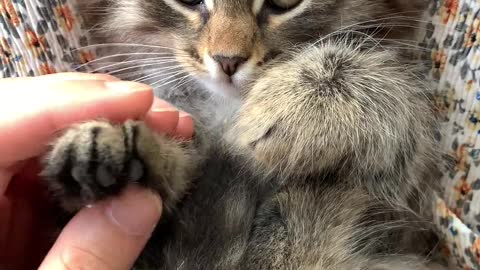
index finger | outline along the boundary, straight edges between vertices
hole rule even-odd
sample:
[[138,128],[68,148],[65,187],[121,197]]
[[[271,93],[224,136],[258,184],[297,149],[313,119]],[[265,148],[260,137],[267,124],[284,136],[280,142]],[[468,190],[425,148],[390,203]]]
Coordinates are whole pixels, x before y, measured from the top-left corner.
[[0,80],[0,100],[3,104],[0,108],[0,147],[2,154],[0,158],[0,166],[9,166],[18,161],[30,158],[41,154],[57,131],[73,123],[98,118],[104,118],[114,121],[139,118],[146,114],[153,101],[153,90],[148,86],[143,84],[131,82],[81,79],[64,81],[60,80],[37,80],[31,79],[16,79]]

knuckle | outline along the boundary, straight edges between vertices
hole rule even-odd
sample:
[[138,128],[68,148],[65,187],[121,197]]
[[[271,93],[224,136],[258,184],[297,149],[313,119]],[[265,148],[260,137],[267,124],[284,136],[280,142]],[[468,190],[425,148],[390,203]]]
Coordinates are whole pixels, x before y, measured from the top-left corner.
[[68,246],[62,251],[61,260],[61,265],[63,266],[63,270],[109,270],[114,268],[110,266],[103,260],[92,252],[88,250],[73,246]]

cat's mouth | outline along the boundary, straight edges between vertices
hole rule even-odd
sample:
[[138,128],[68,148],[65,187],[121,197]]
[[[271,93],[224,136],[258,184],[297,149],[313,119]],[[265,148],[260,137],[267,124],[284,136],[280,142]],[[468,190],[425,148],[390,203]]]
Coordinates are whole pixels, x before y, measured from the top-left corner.
[[206,89],[214,93],[219,95],[228,97],[239,98],[242,86],[242,82],[238,82],[231,78],[227,79],[220,79],[212,78],[211,76],[207,76],[207,77],[201,79],[200,81],[202,82]]
[[241,93],[261,72],[269,64],[281,54],[281,50],[276,49],[272,49],[268,51],[261,50],[253,51],[243,54],[228,53],[216,51],[209,48],[200,51],[193,47],[185,51],[189,56],[189,61],[186,65],[194,68],[197,72],[192,72],[198,80],[209,91],[228,97],[240,97]]
[[252,59],[244,58],[240,57],[212,56],[207,53],[203,56],[203,62],[209,74],[212,78],[220,83],[228,84],[237,85],[241,82],[242,78],[249,76],[252,73],[255,66],[251,64]]
[[248,60],[240,63],[238,59],[216,59],[215,59],[207,54],[203,58],[203,62],[207,72],[201,79],[202,82],[207,89],[218,94],[231,97],[239,97],[241,90],[246,84],[246,83],[252,79],[257,67]]
[[242,91],[248,83],[253,81],[260,71],[264,69],[266,65],[279,56],[281,51],[273,50],[261,56],[243,58],[241,57],[229,57],[216,55],[212,55],[206,50],[203,54],[199,54],[194,50],[189,51],[191,56],[196,62],[202,72],[198,77],[201,83],[210,91],[228,97],[239,97]]

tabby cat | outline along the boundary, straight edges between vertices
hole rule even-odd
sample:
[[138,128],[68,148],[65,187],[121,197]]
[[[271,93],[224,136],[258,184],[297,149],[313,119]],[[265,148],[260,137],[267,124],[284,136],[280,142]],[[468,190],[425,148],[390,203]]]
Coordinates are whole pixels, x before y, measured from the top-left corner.
[[80,0],[79,9],[91,31],[100,58],[90,64],[99,72],[108,72],[124,79],[145,82],[153,86],[157,95],[193,115],[197,127],[193,140],[181,142],[153,132],[140,120],[129,120],[120,126],[100,120],[75,125],[57,140],[45,160],[44,175],[60,205],[71,213],[90,203],[122,192],[126,185],[134,183],[150,188],[161,195],[166,210],[160,224],[136,265],[140,269],[223,269],[270,269],[361,270],[428,269],[429,255],[436,241],[431,229],[431,210],[438,177],[438,162],[435,143],[436,127],[429,93],[407,49],[413,44],[415,30],[421,29],[420,17],[427,3],[423,0]]

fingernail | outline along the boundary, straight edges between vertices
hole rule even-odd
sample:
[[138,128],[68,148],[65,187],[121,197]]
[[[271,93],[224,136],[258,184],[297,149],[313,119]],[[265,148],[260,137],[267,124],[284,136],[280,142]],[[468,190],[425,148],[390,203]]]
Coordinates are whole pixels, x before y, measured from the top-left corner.
[[154,112],[177,112],[178,110],[171,104],[166,101],[163,100],[158,98],[155,98],[153,103],[151,107],[151,111]]
[[115,91],[124,92],[148,91],[152,91],[151,87],[145,84],[135,82],[127,81],[107,81],[106,80],[105,85],[108,89]]
[[162,119],[179,119],[179,112],[174,110],[174,111],[159,109],[158,110],[154,109],[156,110],[151,110],[151,112],[153,115],[153,117],[159,116]]
[[180,111],[179,114],[179,118],[190,117],[191,117],[191,115],[183,111]]
[[90,81],[94,80],[109,81],[120,81],[120,79],[111,75],[107,74],[97,73],[90,73],[88,74],[84,73],[68,72],[66,73],[58,73],[39,76],[38,78],[41,78],[49,80],[60,81],[69,81],[73,80],[75,81],[82,80],[86,80]]
[[95,73],[97,74],[93,74],[94,76],[99,78],[100,79],[107,81],[121,81],[121,79],[117,77],[107,74]]
[[137,236],[148,235],[152,233],[158,221],[162,210],[162,206],[160,198],[151,191],[137,187],[129,187],[126,191],[117,198],[113,199],[112,200],[106,210],[107,215],[111,220],[115,224],[128,234]]

